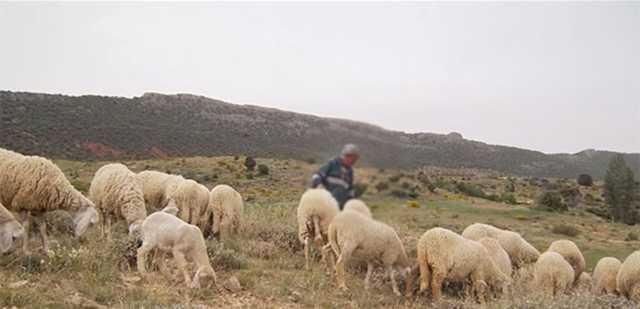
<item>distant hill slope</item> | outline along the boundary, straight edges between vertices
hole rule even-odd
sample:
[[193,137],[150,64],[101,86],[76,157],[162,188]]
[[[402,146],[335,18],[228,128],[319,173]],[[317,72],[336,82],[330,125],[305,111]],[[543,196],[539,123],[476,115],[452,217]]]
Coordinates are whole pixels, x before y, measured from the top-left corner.
[[[425,165],[484,168],[520,175],[574,177],[580,173],[589,173],[599,177],[604,174],[611,152],[589,150],[574,154],[544,154],[539,152],[467,140],[455,133],[445,135],[426,133],[410,134],[388,130],[372,125],[346,120],[324,118],[256,106],[238,105],[188,94],[166,95],[151,93],[132,98],[93,96],[72,96],[0,91],[0,146],[25,153],[80,160],[97,159],[122,159],[175,156],[249,155],[267,157],[305,159],[311,158],[322,159],[331,157],[344,143],[353,142],[362,148],[364,164],[382,167],[409,168]],[[637,174],[640,170],[640,154],[627,154],[626,159]]]

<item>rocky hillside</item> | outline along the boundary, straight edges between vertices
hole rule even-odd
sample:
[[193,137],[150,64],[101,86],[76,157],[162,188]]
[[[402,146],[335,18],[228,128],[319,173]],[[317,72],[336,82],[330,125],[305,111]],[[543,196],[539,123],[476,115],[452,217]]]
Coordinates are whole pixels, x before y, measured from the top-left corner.
[[[335,154],[343,143],[355,142],[362,148],[364,164],[381,167],[410,168],[426,165],[449,167],[467,167],[487,169],[518,175],[574,177],[580,173],[589,173],[598,176],[603,175],[612,152],[588,150],[575,154],[557,154],[549,155],[539,152],[466,140],[458,133],[443,135],[427,133],[410,134],[388,130],[369,124],[345,120],[324,118],[255,106],[232,104],[199,96],[185,94],[169,95],[149,93],[133,98],[94,96],[72,96],[0,91],[0,147],[25,153],[77,160],[100,159],[124,159],[178,156],[249,155],[264,157],[325,160]],[[640,154],[627,154],[626,159],[636,172],[640,172]]]

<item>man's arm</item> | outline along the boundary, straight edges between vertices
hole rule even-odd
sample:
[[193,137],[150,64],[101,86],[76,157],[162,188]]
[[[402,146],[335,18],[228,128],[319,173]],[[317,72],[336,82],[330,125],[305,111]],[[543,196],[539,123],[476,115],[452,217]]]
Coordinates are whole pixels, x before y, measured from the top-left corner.
[[320,184],[324,184],[329,171],[331,167],[331,162],[329,162],[321,166],[317,172],[313,174],[311,181],[311,188],[315,188],[319,186]]

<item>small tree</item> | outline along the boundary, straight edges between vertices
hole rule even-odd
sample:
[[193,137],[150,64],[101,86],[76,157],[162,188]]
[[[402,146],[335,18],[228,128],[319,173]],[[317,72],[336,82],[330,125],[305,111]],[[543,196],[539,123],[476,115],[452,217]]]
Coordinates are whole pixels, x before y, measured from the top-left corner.
[[264,176],[269,174],[269,169],[267,165],[263,164],[259,164],[257,167],[258,175],[260,176]]
[[623,222],[629,224],[635,224],[637,215],[638,189],[634,179],[633,171],[629,168],[621,154],[617,154],[611,160],[604,179],[604,194],[605,200],[610,210],[613,220],[617,222]]
[[256,161],[250,156],[247,156],[245,160],[244,164],[247,169],[248,170],[252,172],[256,165]]
[[588,174],[581,174],[577,179],[577,183],[582,186],[589,186],[589,187],[593,185],[593,178]]

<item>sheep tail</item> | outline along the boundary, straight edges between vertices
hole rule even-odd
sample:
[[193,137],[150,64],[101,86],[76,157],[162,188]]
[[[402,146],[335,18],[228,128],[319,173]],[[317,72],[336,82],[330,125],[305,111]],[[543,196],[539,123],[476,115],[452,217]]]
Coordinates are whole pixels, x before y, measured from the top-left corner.
[[340,256],[340,249],[337,240],[337,232],[336,227],[332,224],[330,224],[328,230],[328,242],[336,256]]
[[418,248],[417,257],[420,273],[420,293],[428,289],[430,284],[431,278],[431,271],[429,265],[429,259],[428,252],[427,248]]

